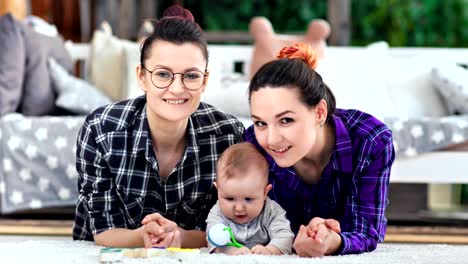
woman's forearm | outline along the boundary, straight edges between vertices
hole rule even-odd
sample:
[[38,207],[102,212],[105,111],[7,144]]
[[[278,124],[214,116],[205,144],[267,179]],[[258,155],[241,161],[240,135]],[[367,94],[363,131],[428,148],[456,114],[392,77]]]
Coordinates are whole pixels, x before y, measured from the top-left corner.
[[204,231],[191,230],[187,231],[187,230],[180,229],[181,234],[182,238],[181,245],[182,248],[196,248],[207,247],[206,234]]
[[111,229],[103,232],[94,236],[95,241],[97,245],[107,247],[144,247],[143,233],[143,229],[139,228],[134,230],[132,230],[121,228],[114,228],[116,229]]

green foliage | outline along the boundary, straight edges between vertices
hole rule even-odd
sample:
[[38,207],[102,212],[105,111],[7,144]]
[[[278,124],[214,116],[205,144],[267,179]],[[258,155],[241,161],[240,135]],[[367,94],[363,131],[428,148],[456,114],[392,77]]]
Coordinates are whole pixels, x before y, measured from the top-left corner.
[[203,18],[202,25],[205,29],[214,31],[225,30],[230,30],[247,31],[250,20],[255,16],[265,16],[271,21],[274,26],[276,32],[300,32],[306,30],[308,23],[315,18],[326,18],[326,0],[266,0],[226,0],[222,1],[208,0],[197,0],[197,4],[201,11]]
[[[352,45],[365,45],[374,41],[385,40],[389,42],[391,46],[431,46],[468,47],[468,0],[350,0],[352,7],[352,26],[351,41]],[[327,12],[327,0],[226,0],[222,1],[208,0],[185,0],[184,5],[192,10],[196,10],[202,27],[209,31],[230,30],[247,31],[250,19],[255,16],[266,16],[272,23],[276,32],[304,32],[309,22],[315,18],[326,18]]]
[[436,0],[368,0],[366,1],[352,1],[352,45],[359,45],[367,44],[374,41],[381,40],[385,40],[389,42],[391,46],[446,46],[450,47],[463,46],[468,46],[468,1],[464,0],[448,0],[444,1]]

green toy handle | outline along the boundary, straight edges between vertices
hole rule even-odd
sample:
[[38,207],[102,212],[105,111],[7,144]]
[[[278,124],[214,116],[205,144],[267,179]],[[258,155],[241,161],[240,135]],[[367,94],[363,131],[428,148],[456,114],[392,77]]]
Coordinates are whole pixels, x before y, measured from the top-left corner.
[[225,245],[228,246],[233,246],[237,248],[239,248],[243,247],[243,245],[237,242],[232,232],[231,228],[227,227],[226,226],[223,230],[223,231],[226,230],[229,232],[231,238],[231,242],[229,242]]

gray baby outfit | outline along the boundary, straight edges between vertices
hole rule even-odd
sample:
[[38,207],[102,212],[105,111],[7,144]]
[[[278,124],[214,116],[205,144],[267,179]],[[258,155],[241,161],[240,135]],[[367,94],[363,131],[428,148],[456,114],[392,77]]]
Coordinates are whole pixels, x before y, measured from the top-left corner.
[[[289,221],[286,217],[286,212],[280,205],[271,199],[267,198],[263,209],[257,218],[245,224],[238,224],[223,216],[220,210],[219,201],[212,207],[206,220],[207,226],[206,230],[209,231],[212,226],[221,223],[231,228],[235,238],[238,242],[247,247],[251,248],[259,244],[264,246],[271,245],[276,247],[284,254],[290,254],[292,250],[292,246],[294,238],[294,234],[291,230]],[[210,252],[216,248],[215,246],[208,242],[208,248]]]

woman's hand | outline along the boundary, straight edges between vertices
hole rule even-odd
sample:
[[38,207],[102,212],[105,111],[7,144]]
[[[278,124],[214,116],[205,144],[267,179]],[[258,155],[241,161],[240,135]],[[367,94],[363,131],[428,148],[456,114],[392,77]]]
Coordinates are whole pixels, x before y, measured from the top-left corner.
[[331,254],[337,250],[342,243],[341,238],[338,233],[333,230],[329,228],[323,223],[319,223],[313,227],[317,229],[315,233],[310,227],[301,225],[300,229],[298,233],[294,242],[293,247],[298,255],[302,257],[319,257]]
[[336,232],[336,233],[340,233],[341,231],[340,224],[337,220],[333,219],[324,219],[319,217],[315,217],[309,222],[308,226],[312,231],[316,233],[318,229],[318,225],[321,224],[325,225],[327,228],[332,230]]
[[182,238],[181,233],[176,223],[167,219],[158,213],[155,213],[148,215],[141,221],[144,226],[143,237],[145,248],[156,247],[181,247]]

